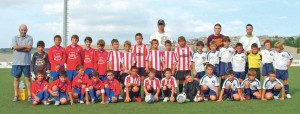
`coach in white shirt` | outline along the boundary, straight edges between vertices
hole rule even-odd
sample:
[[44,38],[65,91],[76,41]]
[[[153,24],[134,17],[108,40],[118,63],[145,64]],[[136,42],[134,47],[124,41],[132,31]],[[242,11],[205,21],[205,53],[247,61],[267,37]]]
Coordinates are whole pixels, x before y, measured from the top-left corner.
[[165,51],[165,46],[164,48],[165,42],[166,40],[170,40],[172,43],[173,41],[170,34],[165,32],[164,27],[165,29],[165,21],[161,19],[157,22],[158,31],[152,34],[149,41],[151,45],[151,41],[154,39],[157,39],[159,43],[159,48],[158,46],[159,51]]
[[259,47],[260,49],[261,45],[260,41],[258,37],[252,35],[253,30],[253,26],[251,24],[247,24],[246,26],[246,30],[247,34],[244,36],[240,38],[239,42],[243,44],[243,47],[245,51],[247,51],[251,50],[251,45],[255,43],[258,45],[258,49]]

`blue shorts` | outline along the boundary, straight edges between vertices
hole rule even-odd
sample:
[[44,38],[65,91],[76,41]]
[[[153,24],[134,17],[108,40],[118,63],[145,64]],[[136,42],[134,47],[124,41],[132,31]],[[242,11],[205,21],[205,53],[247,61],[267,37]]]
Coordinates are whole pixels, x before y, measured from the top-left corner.
[[52,81],[54,81],[58,79],[59,77],[59,73],[57,72],[50,72],[50,74],[52,77]]
[[12,65],[11,73],[11,77],[12,76],[16,78],[20,78],[22,74],[23,73],[25,77],[29,78],[30,76],[30,65]]
[[106,75],[100,75],[99,78],[102,82],[106,81],[107,79]]
[[273,64],[271,63],[267,63],[263,64],[262,72],[262,76],[268,76],[269,74],[269,72],[274,70]]
[[66,92],[59,92],[59,99],[63,98],[67,99],[67,95]]
[[205,71],[201,71],[203,72],[197,72],[197,74],[193,77],[200,79],[205,75]]
[[279,79],[284,80],[288,78],[288,70],[280,70],[276,69],[276,78]]
[[274,94],[274,89],[266,89],[266,93],[270,93]]
[[105,94],[107,97],[106,101],[111,102],[112,102],[111,98],[112,100],[112,97],[118,98],[116,94],[114,93],[115,92],[110,89],[103,89],[105,90]]
[[231,62],[226,63],[224,62],[220,62],[220,74],[221,76],[228,75],[228,71],[231,70],[232,70],[232,66]]
[[220,75],[220,71],[219,64],[215,64],[214,67],[213,74],[217,76],[218,78]]
[[[50,95],[48,91],[40,91],[36,96],[40,99],[40,103],[42,100],[47,100],[48,99]],[[35,102],[35,98],[32,98],[32,102]]]
[[80,95],[81,93],[81,88],[76,88],[75,90],[74,88],[74,93]]
[[250,98],[254,99],[252,98],[256,98],[254,95],[255,92],[258,92],[258,90],[251,90],[250,97]]
[[243,79],[244,80],[246,76],[245,72],[234,72],[235,77],[239,79]]
[[92,74],[92,72],[95,70],[92,68],[86,68],[84,72],[84,74],[88,75],[91,80]]
[[207,93],[203,93],[210,96],[217,96],[216,92],[213,90],[209,88],[208,89],[206,92]]
[[66,70],[68,76],[68,80],[71,81],[72,81],[74,77],[78,74],[76,70]]

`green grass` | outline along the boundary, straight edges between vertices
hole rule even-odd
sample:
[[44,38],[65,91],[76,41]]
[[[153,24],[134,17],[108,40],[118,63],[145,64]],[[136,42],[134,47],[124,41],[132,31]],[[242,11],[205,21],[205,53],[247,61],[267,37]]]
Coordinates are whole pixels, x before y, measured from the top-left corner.
[[299,105],[300,101],[300,95],[299,91],[300,83],[299,84],[300,77],[298,77],[300,67],[292,67],[289,71],[290,76],[289,81],[291,94],[293,98],[282,101],[265,101],[255,100],[239,102],[237,101],[225,101],[220,103],[216,102],[209,101],[205,102],[195,103],[194,102],[181,104],[175,103],[165,103],[161,102],[152,104],[142,103],[134,103],[136,102],[126,104],[122,102],[118,103],[104,105],[96,104],[86,105],[82,105],[77,103],[72,106],[68,105],[54,106],[53,105],[47,106],[41,105],[35,106],[31,105],[31,103],[26,101],[12,102],[13,92],[13,79],[10,75],[10,69],[0,69],[0,88],[0,113],[8,114],[7,113],[13,114],[17,113],[28,114],[39,113],[37,114],[58,113],[69,113],[73,114],[84,113],[99,113],[104,114],[108,113],[115,114],[119,113],[126,114],[157,114],[180,113],[178,114],[205,113],[207,114],[212,113],[247,113],[251,114],[264,113],[278,114],[289,113],[295,114],[296,113],[300,113]]

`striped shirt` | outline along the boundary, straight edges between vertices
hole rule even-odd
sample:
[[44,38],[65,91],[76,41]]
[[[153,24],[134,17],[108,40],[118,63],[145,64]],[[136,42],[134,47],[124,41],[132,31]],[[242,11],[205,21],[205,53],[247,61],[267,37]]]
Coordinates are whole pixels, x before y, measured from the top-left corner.
[[112,66],[111,65],[112,69],[110,70],[117,71],[121,71],[121,63],[122,65],[121,61],[123,54],[122,52],[118,51],[110,51],[109,56],[108,62],[109,61],[110,61]]
[[173,69],[174,65],[175,64],[176,64],[175,56],[175,52],[171,51],[165,51],[163,54],[164,69],[167,68]]
[[171,88],[176,88],[177,87],[177,83],[175,78],[173,76],[168,79],[166,77],[161,80],[161,84],[162,88],[163,86],[167,86],[169,84],[173,87]]
[[132,66],[133,66],[136,61],[134,57],[134,54],[130,52],[126,52],[124,53],[123,54],[123,58],[122,56],[121,63],[124,65],[125,69],[123,70],[130,70]]
[[160,82],[158,78],[154,77],[154,80],[151,80],[149,77],[145,79],[144,82],[144,87],[147,87],[149,85],[155,90],[162,88],[161,87],[161,86]]
[[[125,87],[128,83],[137,84],[139,87],[140,85],[140,76],[138,75],[134,77],[133,77],[129,75],[125,77],[124,83]],[[123,90],[126,92],[126,89]]]
[[186,46],[184,48],[178,47],[175,49],[175,55],[177,63],[177,69],[178,71],[182,71],[191,70],[191,58],[193,54],[193,53],[190,47]]
[[157,50],[150,50],[147,55],[146,59],[149,63],[147,64],[149,64],[149,68],[153,68],[158,71],[162,71],[163,70],[162,67],[162,62],[163,56],[161,52]]
[[148,47],[144,44],[140,46],[136,44],[136,45],[133,46],[133,51],[131,52],[135,55],[136,65],[138,68],[142,68],[146,66],[146,59],[145,61],[148,52],[147,48]]

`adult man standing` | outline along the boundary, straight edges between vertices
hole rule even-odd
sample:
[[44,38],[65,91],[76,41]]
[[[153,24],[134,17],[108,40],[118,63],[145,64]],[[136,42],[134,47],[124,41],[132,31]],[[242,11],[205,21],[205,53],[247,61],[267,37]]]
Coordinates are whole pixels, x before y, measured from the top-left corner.
[[13,37],[12,41],[13,59],[12,67],[11,72],[11,76],[15,77],[14,78],[14,97],[12,101],[18,101],[18,89],[21,75],[24,74],[27,88],[28,92],[28,101],[32,100],[31,99],[30,89],[31,85],[30,73],[31,55],[31,51],[33,43],[33,38],[30,36],[26,34],[28,30],[26,25],[24,24],[23,24],[19,26],[19,33],[21,33],[17,36]]
[[172,43],[173,41],[170,34],[166,33],[164,27],[165,29],[165,21],[161,19],[159,19],[157,23],[158,31],[158,32],[152,34],[149,41],[151,45],[151,41],[154,39],[157,39],[159,43],[159,48],[158,46],[159,51],[165,51],[165,47],[163,46],[166,44],[164,44],[166,40],[170,40]]
[[253,30],[253,26],[251,24],[247,24],[246,26],[246,30],[247,34],[244,36],[240,38],[239,42],[243,44],[243,47],[245,51],[247,51],[251,50],[251,45],[255,43],[257,44],[260,49],[261,45],[260,41],[258,37],[252,35]]
[[206,44],[208,48],[206,49],[209,49],[209,45],[211,41],[215,41],[217,45],[217,49],[218,49],[223,46],[223,41],[222,43],[224,35],[221,34],[221,29],[222,31],[221,26],[221,24],[218,24],[218,23],[214,25],[214,31],[215,33],[209,36],[207,40]]

